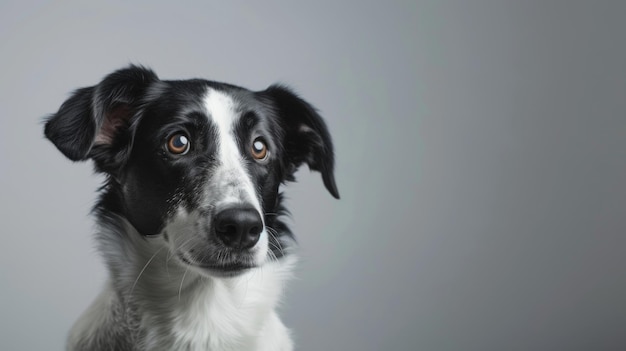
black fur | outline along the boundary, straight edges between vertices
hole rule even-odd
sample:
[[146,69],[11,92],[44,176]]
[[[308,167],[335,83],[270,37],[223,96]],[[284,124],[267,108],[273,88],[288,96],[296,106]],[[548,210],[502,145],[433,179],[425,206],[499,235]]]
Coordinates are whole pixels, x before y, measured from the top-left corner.
[[[278,237],[292,234],[279,217],[285,212],[278,189],[280,184],[293,179],[293,174],[301,164],[306,163],[312,169],[320,172],[327,190],[335,197],[339,197],[333,174],[334,160],[332,143],[326,125],[312,106],[284,86],[272,86],[263,91],[253,92],[233,85],[198,79],[179,81],[161,81],[155,73],[144,67],[132,65],[109,75],[98,85],[77,90],[45,123],[45,135],[65,156],[74,161],[93,159],[96,171],[108,175],[95,210],[101,218],[114,214],[127,219],[139,233],[146,235],[159,233],[174,207],[182,203],[189,208],[197,207],[197,194],[215,161],[214,128],[207,120],[201,107],[201,97],[208,87],[226,92],[242,102],[242,116],[237,130],[240,146],[244,151],[253,133],[265,135],[275,156],[270,163],[247,162],[248,169],[259,192],[267,226],[275,230]],[[165,152],[164,146],[168,137],[181,130],[188,134],[194,142],[188,155],[178,157]],[[277,250],[277,238],[272,237],[271,248],[278,257],[284,250]]]

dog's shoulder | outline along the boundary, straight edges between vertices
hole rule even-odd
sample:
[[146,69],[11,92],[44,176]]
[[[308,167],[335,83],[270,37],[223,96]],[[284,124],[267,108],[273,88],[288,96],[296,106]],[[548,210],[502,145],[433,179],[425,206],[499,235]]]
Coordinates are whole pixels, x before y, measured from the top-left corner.
[[121,304],[116,294],[112,288],[109,281],[103,290],[76,322],[70,331],[67,342],[67,350],[91,350],[96,351],[103,350],[135,350],[137,345],[137,335],[132,334],[138,331],[137,324],[130,311]]

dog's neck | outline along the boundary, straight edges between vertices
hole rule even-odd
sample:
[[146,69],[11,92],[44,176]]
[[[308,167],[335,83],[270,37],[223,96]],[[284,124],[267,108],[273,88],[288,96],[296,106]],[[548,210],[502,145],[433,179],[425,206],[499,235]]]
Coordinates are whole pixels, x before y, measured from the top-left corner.
[[133,336],[134,342],[144,344],[145,349],[156,350],[186,349],[227,350],[255,349],[260,329],[272,315],[281,293],[282,287],[293,263],[293,258],[284,257],[281,262],[270,262],[234,278],[213,278],[205,276],[179,263],[162,243],[161,239],[142,237],[125,220],[117,218],[116,224],[106,223],[99,234],[99,247],[107,262],[111,279],[111,288],[118,297],[128,325],[134,326]]

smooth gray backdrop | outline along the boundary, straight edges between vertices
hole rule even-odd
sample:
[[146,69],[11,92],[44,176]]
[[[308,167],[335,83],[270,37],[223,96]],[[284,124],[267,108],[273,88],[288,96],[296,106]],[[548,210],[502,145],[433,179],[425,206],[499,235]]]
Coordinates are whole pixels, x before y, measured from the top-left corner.
[[41,117],[55,111],[73,89],[97,83],[104,75],[131,62],[150,66],[164,79],[203,77],[261,89],[276,81],[289,84],[321,110],[335,139],[337,159],[336,176],[342,199],[336,202],[324,189],[319,175],[300,171],[299,182],[286,188],[300,246],[298,275],[289,286],[281,313],[301,350],[626,350],[626,1],[464,1],[181,1],[174,5],[156,1],[78,1],[3,1],[0,5],[0,287],[0,350],[62,350],[67,329],[101,289],[106,273],[92,242],[93,221],[88,215],[101,179],[92,175],[90,163],[71,164],[42,135]]

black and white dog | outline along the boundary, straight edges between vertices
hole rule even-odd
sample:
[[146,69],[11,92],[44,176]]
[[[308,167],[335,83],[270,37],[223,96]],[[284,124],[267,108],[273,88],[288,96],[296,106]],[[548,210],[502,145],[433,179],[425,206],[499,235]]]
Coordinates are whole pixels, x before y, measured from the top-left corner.
[[280,217],[287,213],[281,204],[280,184],[293,179],[294,172],[303,163],[321,173],[325,186],[334,197],[339,198],[333,174],[334,160],[332,143],[326,125],[312,106],[284,87],[272,86],[263,91],[255,92],[236,86],[204,80],[161,80],[150,70],[137,65],[113,72],[95,86],[78,89],[45,123],[45,135],[65,156],[74,161],[93,159],[96,171],[107,175],[94,211],[98,222],[97,242],[106,262],[110,278],[101,294],[75,324],[68,338],[68,350],[289,350],[293,348],[289,332],[274,311],[294,260],[289,249],[294,237]]

